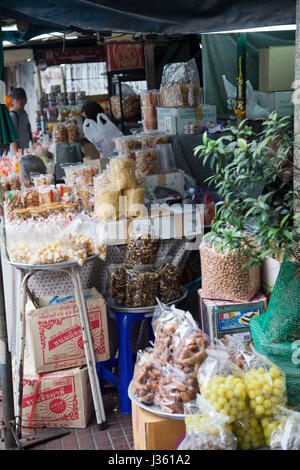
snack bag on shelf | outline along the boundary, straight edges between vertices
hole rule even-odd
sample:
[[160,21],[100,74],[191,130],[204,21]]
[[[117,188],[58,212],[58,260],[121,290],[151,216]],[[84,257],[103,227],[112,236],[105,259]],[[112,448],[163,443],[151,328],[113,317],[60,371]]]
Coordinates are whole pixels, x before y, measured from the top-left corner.
[[154,404],[163,411],[169,413],[177,413],[182,414],[184,411],[184,403],[187,403],[195,399],[198,391],[199,391],[198,386],[193,379],[180,370],[174,367],[170,364],[166,363],[161,372],[161,377],[154,398]]
[[200,367],[197,376],[201,395],[211,403],[219,413],[226,415],[229,419],[229,423],[244,417],[247,410],[247,398],[246,389],[243,378],[244,372],[235,364],[229,360],[229,356],[224,349],[217,348],[215,349],[206,349],[207,357]]
[[245,302],[251,300],[261,287],[260,266],[259,264],[244,266],[250,259],[242,253],[238,253],[237,248],[231,251],[221,252],[217,244],[212,244],[210,238],[206,237],[202,241],[200,245],[200,251],[202,278],[202,283],[203,297],[211,299],[219,299],[232,301]]
[[137,353],[137,357],[135,365],[133,377],[130,388],[131,392],[143,403],[147,405],[153,405],[154,401],[154,397],[158,386],[161,375],[161,366],[159,362],[153,359],[153,348],[148,348],[143,351],[139,350]]
[[177,450],[236,450],[237,444],[237,440],[235,436],[230,430],[228,424],[228,417],[225,416],[215,411],[214,407],[202,397],[199,393],[194,401],[184,405],[186,432],[186,434],[183,440],[179,445]]
[[252,411],[257,417],[268,416],[276,413],[278,405],[284,406],[287,402],[287,395],[285,379],[285,375],[283,371],[269,360],[269,359],[256,351],[252,345],[252,355],[246,358],[246,362],[244,366],[245,373],[244,377],[244,381],[249,399],[249,404]]

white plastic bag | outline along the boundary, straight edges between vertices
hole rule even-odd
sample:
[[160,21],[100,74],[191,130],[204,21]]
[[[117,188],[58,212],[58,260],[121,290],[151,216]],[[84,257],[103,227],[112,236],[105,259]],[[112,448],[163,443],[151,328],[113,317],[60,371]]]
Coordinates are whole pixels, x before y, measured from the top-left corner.
[[105,114],[99,113],[97,116],[97,123],[93,120],[89,119],[85,119],[83,126],[84,135],[89,141],[93,143],[99,152],[100,157],[107,157],[113,154],[115,150],[115,146],[113,140],[113,138],[123,135],[116,125],[111,122]]

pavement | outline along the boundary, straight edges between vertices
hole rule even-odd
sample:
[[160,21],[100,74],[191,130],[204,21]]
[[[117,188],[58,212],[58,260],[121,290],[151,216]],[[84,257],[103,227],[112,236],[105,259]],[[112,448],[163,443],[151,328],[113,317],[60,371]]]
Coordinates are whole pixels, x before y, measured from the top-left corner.
[[[59,428],[37,428],[33,429],[25,428],[22,432],[22,444],[30,443],[27,450],[86,450],[134,450],[133,441],[132,424],[131,415],[124,415],[119,412],[119,405],[118,390],[109,387],[105,387],[102,393],[104,406],[108,427],[105,431],[100,431],[97,425],[95,416],[92,417],[88,426],[83,429],[62,428],[70,432],[69,434],[44,442],[34,444],[36,440],[46,435],[51,431],[59,431]],[[0,401],[0,415],[2,419],[2,401]],[[3,442],[0,445],[0,449],[5,450]]]

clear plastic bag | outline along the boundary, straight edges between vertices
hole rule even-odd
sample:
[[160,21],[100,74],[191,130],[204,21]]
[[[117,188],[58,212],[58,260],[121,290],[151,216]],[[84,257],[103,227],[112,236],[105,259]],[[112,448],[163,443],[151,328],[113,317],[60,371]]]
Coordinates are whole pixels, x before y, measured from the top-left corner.
[[110,185],[111,185],[110,170],[106,168],[106,169],[96,176],[94,178],[94,183],[93,181],[94,189],[94,193],[96,194],[98,190],[99,189],[105,186]]
[[285,375],[283,371],[266,357],[259,353],[252,347],[252,355],[246,358],[245,366],[244,367],[245,371],[244,380],[249,400],[250,407],[255,415],[260,417],[264,416],[269,416],[277,412],[278,405],[284,406],[287,402],[287,395],[285,379]]
[[141,101],[141,105],[144,106],[157,106],[158,104],[158,97],[159,91],[157,90],[146,90],[148,91],[143,91],[140,93]]
[[197,395],[196,400],[190,403],[184,405],[184,411],[187,416],[185,418],[186,432],[186,436],[180,444],[177,450],[236,450],[237,444],[237,440],[234,434],[228,429],[228,417],[216,412],[212,406],[201,396]]
[[100,187],[95,194],[95,209],[94,207],[95,216],[101,220],[118,220],[119,216],[119,199],[121,195],[120,191],[112,186],[106,185],[107,186]]
[[133,238],[129,240],[126,250],[123,262],[126,268],[130,269],[137,265],[154,265],[159,248],[159,239],[153,238],[151,233],[137,233]]
[[68,143],[69,141],[68,131],[66,126],[62,124],[55,124],[53,127],[53,138],[55,143]]
[[112,184],[116,189],[121,190],[134,187],[136,186],[135,179],[135,166],[133,161],[129,159],[123,158],[114,158],[110,160],[110,176]]
[[130,391],[139,399],[141,403],[148,405],[153,405],[154,401],[154,397],[161,377],[161,366],[159,362],[153,359],[153,348],[148,348],[143,351],[139,350],[137,353],[137,359],[135,365],[133,377],[130,387]]
[[180,325],[186,319],[187,313],[182,310],[177,309],[174,305],[170,307],[164,305],[160,304],[155,308],[152,319],[152,326],[155,337],[154,350],[154,358],[158,360],[164,365],[167,363],[174,364],[174,360],[173,356],[174,348],[173,336]]
[[217,246],[213,246],[207,237],[200,243],[200,251],[202,278],[202,284],[203,296],[206,298],[227,300],[245,302],[250,301],[261,288],[260,264],[255,264],[244,267],[249,260],[246,256],[241,253],[239,257],[237,250],[233,250],[229,253],[223,253],[219,251]]
[[230,423],[245,416],[247,412],[247,399],[246,388],[243,380],[244,372],[235,364],[229,360],[229,356],[224,349],[206,349],[207,357],[200,367],[197,376],[201,395],[211,403],[215,407],[216,411],[228,417]]
[[244,450],[257,449],[262,447],[266,444],[264,436],[263,429],[261,423],[259,419],[253,415],[249,414],[248,416],[236,421],[232,425],[232,430],[237,438],[239,450]]
[[109,268],[108,289],[110,298],[115,302],[120,305],[125,305],[126,295],[127,274],[125,267],[121,264],[111,264]]
[[152,306],[156,305],[156,300],[158,289],[159,276],[157,272],[153,271],[152,265],[135,265],[132,270],[127,270],[126,295],[125,303],[127,307],[131,307],[136,308],[143,307]]
[[159,291],[158,296],[161,302],[167,304],[171,302],[180,298],[180,286],[179,273],[177,267],[169,263],[168,263],[159,270]]
[[208,346],[208,338],[197,325],[189,312],[186,312],[186,318],[178,327],[173,336],[173,354],[174,366],[182,371],[192,377],[197,381],[197,373],[200,366],[207,357],[206,349]]
[[281,415],[280,424],[272,431],[270,442],[270,446],[272,450],[300,450],[300,413],[298,412],[281,407],[280,408]]
[[44,206],[48,206],[58,201],[58,195],[56,187],[54,185],[50,185],[48,186],[42,186],[37,188],[39,194],[40,204]]
[[137,187],[135,188],[129,188],[123,191],[122,194],[126,199],[126,217],[138,217],[146,214],[147,210],[144,204],[144,187]]
[[45,186],[52,185],[54,181],[54,176],[51,174],[31,174],[31,179],[34,185],[34,187]]
[[195,399],[198,391],[198,386],[190,377],[168,363],[162,368],[161,377],[154,398],[154,404],[163,411],[169,413],[175,413],[182,414],[184,411],[184,403],[187,403]]
[[10,222],[14,220],[16,216],[15,215],[15,210],[18,209],[24,209],[22,198],[22,192],[18,190],[14,191],[10,191],[5,193],[4,209],[4,213],[6,220]]
[[194,107],[200,105],[200,83],[197,65],[195,60],[192,59],[186,62],[168,64],[164,66],[159,95],[159,105],[162,107]]

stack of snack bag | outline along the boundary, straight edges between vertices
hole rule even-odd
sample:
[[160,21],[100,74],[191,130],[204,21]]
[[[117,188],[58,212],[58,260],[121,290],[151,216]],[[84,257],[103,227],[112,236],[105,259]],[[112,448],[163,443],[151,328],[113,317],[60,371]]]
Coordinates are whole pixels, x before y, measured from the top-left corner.
[[144,360],[142,365],[147,368],[147,375],[141,368],[141,360],[137,361],[132,382],[129,390],[144,404],[146,396],[148,405],[154,405],[163,411],[172,414],[182,414],[184,410],[184,404],[193,401],[199,391],[197,380],[197,371],[206,356],[205,349],[207,345],[207,338],[197,326],[190,313],[177,309],[173,306],[168,307],[161,304],[156,309],[153,319],[153,328],[155,335],[155,340],[151,354],[148,358],[148,362]]
[[163,263],[157,264],[157,256],[160,244],[158,239],[149,233],[143,232],[138,232],[133,234],[127,245],[124,257],[122,264],[113,264],[109,267],[108,288],[110,299],[120,305],[133,308],[155,306],[157,297],[164,303],[169,303],[180,298],[180,278],[178,269],[169,260]]
[[98,255],[103,261],[106,257],[106,239],[103,227],[99,222],[82,214],[70,218],[59,215],[39,220],[30,219],[26,221],[20,222],[15,221],[6,226],[6,233],[8,244],[8,253],[11,261],[26,264],[34,265],[63,262],[68,261],[74,261],[82,265],[87,258],[94,255]]
[[198,394],[195,401],[188,403],[184,405],[186,431],[186,435],[177,448],[177,450],[235,450],[237,447],[237,439],[233,432],[229,429],[227,417],[217,412],[211,404],[200,395]]

